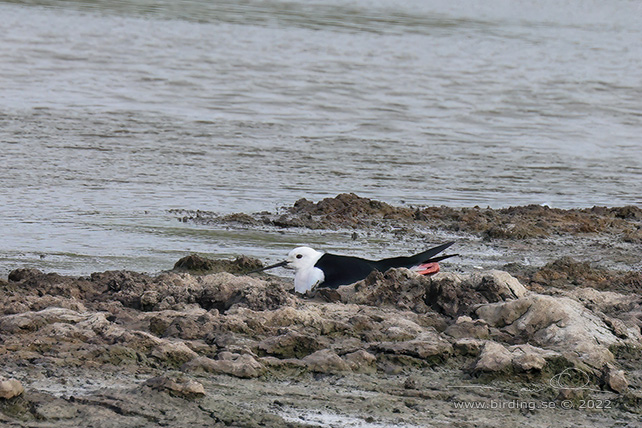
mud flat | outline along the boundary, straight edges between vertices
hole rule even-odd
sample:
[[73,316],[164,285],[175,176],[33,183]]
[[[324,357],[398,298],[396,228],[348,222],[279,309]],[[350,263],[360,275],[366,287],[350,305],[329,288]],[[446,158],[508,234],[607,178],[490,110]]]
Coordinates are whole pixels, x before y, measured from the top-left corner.
[[[304,296],[293,295],[291,280],[263,274],[245,274],[262,263],[246,256],[232,261],[212,261],[193,255],[178,261],[174,270],[154,275],[125,271],[98,272],[86,277],[71,277],[19,268],[0,281],[0,425],[37,427],[114,426],[360,427],[493,426],[642,426],[642,303],[639,270],[610,268],[557,253],[541,266],[512,264],[494,269],[446,270],[429,278],[401,269],[373,273],[363,281],[328,292]],[[363,234],[381,227],[406,228],[419,234],[451,227],[446,223],[429,226],[415,208],[397,208],[351,195],[341,195],[325,203],[298,202],[290,213],[246,215],[225,219],[202,214],[184,221],[242,222],[256,228],[278,215],[281,220],[325,222],[324,205],[343,204],[344,226]],[[582,218],[599,229],[579,231],[567,224],[546,232],[567,239],[610,239],[617,248],[639,245],[635,229],[641,221],[635,208],[553,212],[554,217]],[[550,239],[552,235],[531,237],[489,236],[492,227],[513,228],[499,217],[486,227],[467,231],[473,237],[516,247],[540,244],[531,240]],[[364,205],[353,217],[351,203]]]
[[231,229],[264,229],[280,231],[295,231],[304,237],[308,235],[342,234],[352,237],[355,246],[370,249],[383,243],[386,247],[385,253],[425,249],[426,245],[438,244],[445,239],[458,241],[454,249],[461,254],[454,265],[466,272],[477,267],[503,269],[505,264],[515,264],[541,266],[564,257],[571,257],[581,262],[591,262],[594,266],[624,271],[642,271],[642,260],[639,255],[642,244],[642,209],[634,206],[616,207],[598,207],[566,210],[534,205],[496,209],[476,207],[468,208],[395,206],[383,202],[360,197],[354,194],[342,194],[315,203],[306,199],[301,199],[291,206],[284,207],[274,212],[240,213],[225,215],[204,211],[172,210],[179,221],[214,227],[223,227]]

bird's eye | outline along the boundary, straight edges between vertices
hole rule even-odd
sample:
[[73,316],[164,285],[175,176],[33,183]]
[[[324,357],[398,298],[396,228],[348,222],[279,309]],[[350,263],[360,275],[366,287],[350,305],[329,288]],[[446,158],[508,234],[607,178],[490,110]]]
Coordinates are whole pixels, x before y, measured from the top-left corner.
[[297,254],[296,257],[297,259],[301,259],[303,256],[302,254]]

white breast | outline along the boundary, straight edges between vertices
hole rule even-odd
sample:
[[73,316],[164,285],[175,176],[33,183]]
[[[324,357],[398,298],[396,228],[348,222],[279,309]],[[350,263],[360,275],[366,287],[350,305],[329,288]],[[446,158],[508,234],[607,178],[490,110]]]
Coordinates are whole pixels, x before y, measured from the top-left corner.
[[313,289],[315,287],[324,281],[324,274],[321,269],[314,267],[306,269],[302,269],[296,272],[294,284],[295,284],[295,291],[302,294]]

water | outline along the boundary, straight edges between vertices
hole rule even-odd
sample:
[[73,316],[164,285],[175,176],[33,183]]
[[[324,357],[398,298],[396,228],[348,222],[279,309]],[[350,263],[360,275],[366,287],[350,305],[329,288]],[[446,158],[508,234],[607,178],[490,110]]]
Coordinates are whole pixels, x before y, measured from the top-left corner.
[[[230,212],[273,211],[302,197],[316,200],[347,191],[397,204],[499,207],[535,203],[565,208],[604,205],[642,204],[642,25],[642,8],[637,1],[415,1],[405,2],[356,0],[326,2],[296,1],[55,1],[0,1],[0,273],[25,265],[81,275],[97,270],[122,268],[150,271],[169,269],[177,258],[191,251],[222,256],[246,254],[272,258],[303,238],[294,232],[216,230],[177,222],[168,210],[178,208]],[[343,235],[305,236],[304,240],[342,245]]]

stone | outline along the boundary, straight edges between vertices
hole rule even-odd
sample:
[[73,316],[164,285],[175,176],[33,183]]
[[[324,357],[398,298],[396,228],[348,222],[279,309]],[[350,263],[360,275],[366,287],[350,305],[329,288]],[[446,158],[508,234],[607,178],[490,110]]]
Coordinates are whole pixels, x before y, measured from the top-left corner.
[[405,341],[413,339],[424,332],[425,328],[417,324],[418,323],[403,316],[392,315],[379,324],[382,330],[383,335],[387,341]]
[[270,310],[285,306],[293,306],[296,298],[286,291],[281,284],[271,284],[261,279],[246,276],[238,277],[226,272],[199,277],[202,292],[197,298],[197,302],[204,308],[208,310],[214,308],[224,312],[235,306],[241,306],[256,310]]
[[519,372],[523,372],[538,371],[542,370],[550,359],[562,357],[561,353],[536,347],[529,344],[522,344],[508,347],[508,349],[512,355],[512,364],[514,369]]
[[535,294],[530,294],[520,299],[484,305],[476,309],[475,313],[491,326],[499,328],[518,340],[527,341],[535,345],[561,352],[568,353],[569,358],[575,359],[595,368],[599,368],[615,359],[608,346],[621,343],[599,316],[586,309],[582,304],[570,298]]
[[151,351],[150,356],[151,356],[160,360],[165,364],[170,366],[177,367],[193,359],[198,357],[198,354],[191,349],[183,342],[165,340],[161,340]]
[[415,339],[407,341],[393,342],[383,342],[375,344],[373,348],[379,352],[400,355],[405,355],[424,360],[430,364],[446,361],[453,352],[452,345],[447,341],[434,332],[429,331],[419,335]]
[[29,268],[20,268],[14,270],[10,272],[8,276],[8,280],[12,282],[21,282],[35,279],[36,278],[46,275],[41,271],[37,269]]
[[178,396],[184,398],[197,398],[207,395],[203,385],[196,381],[190,379],[178,378],[173,379],[166,376],[160,376],[151,378],[145,381],[143,385],[156,390],[165,391],[175,396]]
[[430,279],[404,268],[390,269],[385,272],[373,271],[363,280],[349,286],[341,287],[337,290],[341,297],[342,302],[373,306],[380,306],[384,305],[424,313],[429,309],[425,302],[427,290],[430,283]]
[[198,357],[184,364],[180,369],[184,371],[200,371],[214,373],[225,374],[240,378],[254,378],[260,376],[264,370],[264,366],[253,357],[247,354],[242,355],[227,353],[215,360],[208,357]]
[[5,379],[0,376],[0,398],[5,399],[9,399],[20,395],[24,392],[24,388],[20,381],[13,379]]
[[49,397],[48,402],[40,402],[32,406],[32,411],[37,418],[43,420],[54,420],[71,419],[77,417],[80,413],[78,408],[70,405],[62,399],[53,397]]
[[640,305],[642,299],[638,298],[631,298],[631,295],[627,295],[611,291],[602,291],[589,287],[577,287],[565,293],[567,296],[572,297],[581,302],[586,306],[593,310],[598,310],[605,313],[619,313],[629,311],[634,309],[636,305]]
[[358,372],[370,372],[375,370],[376,356],[365,350],[361,349],[356,351],[349,353],[343,356],[344,359],[348,364],[353,371]]
[[456,339],[467,338],[488,339],[490,335],[490,331],[486,322],[482,320],[473,320],[467,316],[462,316],[457,319],[455,323],[450,325],[443,333]]
[[624,370],[619,370],[610,365],[606,365],[603,367],[602,380],[609,389],[618,393],[624,393],[628,388],[629,384],[626,378]]
[[470,314],[477,306],[489,303],[518,299],[527,295],[528,291],[518,280],[507,273],[502,271],[491,270],[467,275],[448,272],[441,272],[430,277],[426,298],[431,307],[443,314],[453,317]]
[[453,345],[453,349],[456,354],[467,356],[469,355],[474,356],[478,356],[486,341],[481,339],[461,338],[454,341]]
[[[371,287],[364,284],[340,287],[341,302],[292,295],[287,291],[291,281],[265,275],[244,277],[221,273],[203,276],[172,272],[154,276],[123,271],[99,273],[83,278],[25,272],[14,275],[20,282],[0,281],[0,353],[6,368],[16,377],[30,380],[29,393],[4,405],[23,404],[27,418],[66,418],[69,426],[76,426],[91,410],[151,425],[175,426],[178,422],[162,415],[163,405],[176,406],[188,417],[203,411],[199,406],[205,401],[215,406],[217,419],[234,424],[238,412],[224,420],[221,409],[231,409],[242,388],[256,388],[255,394],[275,394],[285,407],[298,398],[283,392],[286,383],[300,394],[310,392],[310,381],[321,386],[319,397],[336,397],[337,387],[361,388],[366,381],[368,396],[393,388],[395,407],[405,412],[404,402],[416,417],[428,407],[419,400],[450,396],[441,382],[461,381],[462,370],[481,376],[481,384],[495,376],[510,386],[540,383],[568,368],[574,368],[604,388],[629,396],[640,387],[638,378],[629,369],[639,358],[642,309],[639,296],[587,289],[557,290],[542,288],[546,295],[524,290],[513,277],[496,271],[471,274],[441,273],[429,278],[399,269],[373,275]],[[55,384],[71,394],[78,383],[73,376],[91,379],[86,386],[97,392],[45,406],[48,396],[31,403],[39,387]],[[197,375],[209,393],[196,403],[183,402],[179,397],[201,396],[197,385],[175,385]],[[169,380],[138,388],[140,376],[165,375]],[[472,387],[462,394],[475,395],[476,376],[464,379]],[[600,361],[610,364],[609,369],[600,371]],[[174,368],[183,370],[183,376],[176,377]],[[395,424],[384,418],[380,422]]]
[[273,369],[282,370],[287,369],[299,371],[303,371],[307,370],[307,366],[305,362],[299,359],[291,358],[280,359],[280,358],[269,356],[261,357],[257,360],[262,364],[268,369]]
[[535,370],[537,371],[542,369],[546,363],[545,359],[539,355],[532,353],[522,354],[516,356],[512,358],[512,363],[514,368],[518,371],[523,371],[525,372]]
[[[243,276],[222,272],[204,276],[183,272],[165,272],[155,275],[124,271],[99,272],[84,278],[26,270],[15,271],[0,281],[0,353],[3,370],[17,379],[29,381],[28,391],[8,400],[0,397],[0,426],[304,426],[342,420],[385,426],[464,425],[473,421],[479,426],[612,425],[613,421],[634,421],[640,408],[642,381],[638,371],[642,346],[642,272],[619,272],[570,261],[549,264],[545,272],[531,264],[515,270],[515,277],[499,271],[470,269],[470,257],[444,261],[441,273],[426,278],[403,268],[374,273],[365,281],[324,292],[326,298],[291,295],[292,279],[262,273]],[[295,211],[282,210],[284,224],[330,227],[360,228],[354,245],[392,232],[412,246],[431,239],[431,224],[447,224],[453,234],[470,231],[476,234],[458,242],[455,252],[484,254],[481,236],[533,236],[518,223],[526,216],[531,226],[555,235],[555,239],[492,243],[494,248],[511,255],[487,258],[482,264],[534,256],[535,265],[568,253],[583,257],[589,253],[604,266],[630,266],[639,263],[636,244],[628,245],[622,237],[639,235],[640,208],[600,217],[588,229],[571,217],[588,219],[607,208],[566,213],[541,207],[510,208],[505,210],[393,207],[348,195],[319,204],[299,203]],[[485,401],[499,395],[528,401],[553,400],[556,392],[571,391],[569,398],[587,397],[602,386],[604,399],[620,394],[614,407],[597,412],[523,409],[483,412],[474,409],[453,411],[453,401]],[[561,215],[584,230],[611,230],[585,241],[585,234],[567,239],[552,222]],[[268,214],[251,215],[256,221],[243,224],[276,225]],[[207,262],[189,259],[183,268],[207,268]],[[621,215],[636,219],[623,228],[617,225]],[[467,273],[453,273],[452,265]],[[233,216],[243,222],[250,217]],[[413,231],[415,220],[423,222]]]
[[482,273],[476,273],[471,276],[471,281],[476,284],[476,290],[482,294],[491,302],[502,301],[521,298],[528,294],[528,290],[514,277],[507,272],[496,270],[490,270]]
[[477,361],[474,366],[473,371],[478,372],[504,372],[509,370],[512,366],[512,354],[502,345],[492,341],[485,342],[485,344]]
[[328,349],[324,349],[315,352],[303,358],[303,361],[307,366],[310,371],[325,373],[338,373],[351,371],[350,365],[334,352]]
[[32,311],[0,317],[0,331],[8,333],[23,333],[35,331],[48,324],[59,323],[66,323],[73,324],[82,320],[85,317],[79,312],[63,308],[53,307],[37,311]]
[[244,256],[239,257],[234,260],[210,259],[196,254],[192,254],[179,259],[175,264],[173,270],[180,272],[188,272],[192,274],[209,274],[221,272],[228,272],[234,274],[242,274],[259,269],[263,266],[262,262],[257,259]]
[[277,336],[267,338],[258,343],[258,347],[259,351],[267,355],[276,356],[280,358],[302,358],[320,349],[323,344],[318,339],[312,336],[292,331],[289,331],[284,334]]

